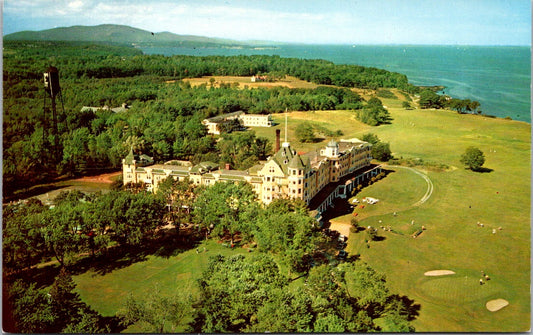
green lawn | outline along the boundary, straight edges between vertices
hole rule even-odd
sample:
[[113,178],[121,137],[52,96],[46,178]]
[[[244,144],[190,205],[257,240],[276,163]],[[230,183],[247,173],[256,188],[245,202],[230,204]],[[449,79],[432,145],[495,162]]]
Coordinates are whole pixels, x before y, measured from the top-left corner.
[[[390,225],[395,232],[378,231],[386,239],[371,242],[368,249],[365,242],[366,232],[351,234],[347,249],[351,254],[360,253],[362,259],[386,276],[391,291],[407,296],[421,306],[420,314],[413,323],[417,331],[429,332],[448,331],[471,332],[526,332],[530,326],[530,125],[522,122],[463,115],[447,111],[400,109],[401,100],[384,100],[384,105],[388,106],[393,119],[392,124],[372,127],[357,122],[350,111],[289,112],[288,136],[292,146],[298,151],[313,150],[324,146],[328,141],[302,145],[295,140],[294,129],[303,121],[317,122],[333,131],[340,129],[344,134],[341,138],[357,137],[371,131],[389,144],[396,157],[417,158],[447,165],[452,168],[443,172],[423,171],[432,181],[434,189],[430,198],[420,206],[413,206],[427,191],[427,182],[411,170],[389,167],[394,171],[380,181],[362,190],[356,197],[372,196],[381,200],[378,204],[358,209],[361,226]],[[146,260],[104,275],[88,272],[74,277],[82,298],[103,315],[114,315],[130,292],[139,297],[157,287],[161,291],[194,290],[194,280],[199,276],[208,256],[217,252],[227,254],[247,251],[243,249],[231,250],[211,241],[207,245],[208,252],[197,254],[194,249],[169,258],[151,256]],[[485,154],[487,173],[477,173],[463,169],[459,161],[461,153],[470,145],[479,147]],[[510,305],[497,312],[489,312],[485,307],[485,302],[498,298],[507,299]],[[425,277],[424,272],[438,269],[454,270],[456,275],[438,277]],[[254,128],[257,134],[274,140],[274,128]],[[479,285],[480,274],[483,269],[492,278],[486,285]],[[409,235],[423,224],[427,228],[416,240]],[[273,115],[280,129],[284,130],[284,115]],[[349,223],[350,214],[334,219]],[[484,224],[483,229],[477,225],[478,221]]]
[[[530,125],[519,122],[491,119],[448,112],[392,109],[393,124],[379,127],[372,131],[389,143],[396,154],[447,164],[456,168],[445,172],[426,171],[434,186],[434,191],[430,199],[421,206],[404,209],[413,199],[409,194],[419,196],[425,189],[425,182],[422,178],[414,179],[395,173],[362,191],[358,197],[369,196],[381,199],[380,203],[361,209],[361,226],[378,225],[379,220],[402,234],[380,231],[383,241],[372,242],[369,249],[364,242],[366,234],[362,232],[350,236],[349,251],[361,254],[362,259],[387,275],[389,284],[393,290],[416,300],[421,306],[420,317],[413,323],[418,331],[526,331],[530,326]],[[466,170],[459,163],[460,156],[469,145],[478,146],[486,155],[486,167],[494,171],[486,173],[477,173]],[[503,298],[511,304],[498,312],[490,312],[484,307],[487,300]],[[456,272],[455,276],[425,277],[424,272],[438,269],[448,269]],[[411,220],[418,226],[423,225],[428,229],[415,239],[409,237]],[[483,269],[492,279],[485,285],[479,285],[480,273]],[[412,132],[404,130],[409,124],[414,124]],[[392,211],[398,211],[397,216],[391,215]],[[485,227],[477,226],[479,220]]]
[[198,245],[199,253],[196,252],[196,248],[186,251],[176,256],[166,257],[151,255],[145,260],[120,269],[109,272],[103,275],[91,270],[80,275],[74,277],[77,287],[82,299],[98,312],[105,316],[114,316],[122,306],[127,297],[130,293],[136,298],[142,299],[156,290],[163,294],[170,294],[178,292],[190,292],[194,294],[197,290],[195,280],[200,278],[201,274],[207,263],[209,256],[217,254],[228,255],[240,253],[247,253],[247,249],[239,248],[231,249],[211,240]]

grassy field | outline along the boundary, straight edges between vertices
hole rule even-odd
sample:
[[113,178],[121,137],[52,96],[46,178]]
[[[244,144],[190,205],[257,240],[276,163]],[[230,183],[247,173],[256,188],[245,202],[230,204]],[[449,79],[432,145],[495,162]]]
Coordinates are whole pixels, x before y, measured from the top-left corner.
[[182,80],[185,82],[189,82],[193,87],[205,84],[209,86],[211,85],[210,79],[214,78],[213,87],[219,87],[221,83],[230,84],[238,84],[238,87],[243,88],[247,87],[250,88],[256,88],[261,87],[266,88],[276,86],[282,86],[292,88],[308,88],[312,89],[317,87],[317,84],[301,80],[295,77],[287,76],[283,79],[278,80],[274,82],[251,82],[251,77],[233,76],[205,76],[207,77],[195,78],[187,78]]
[[[450,169],[442,172],[418,170],[428,176],[434,188],[429,200],[418,206],[414,206],[427,191],[427,182],[411,170],[387,166],[392,171],[382,180],[362,190],[356,197],[372,196],[381,200],[378,204],[356,209],[361,226],[391,226],[393,232],[379,231],[384,240],[365,243],[366,232],[350,234],[347,250],[352,254],[359,253],[364,261],[386,275],[391,291],[407,296],[421,305],[420,314],[413,324],[418,332],[514,332],[527,331],[530,327],[530,125],[522,122],[463,115],[448,111],[401,109],[401,100],[383,99],[393,118],[392,124],[372,127],[357,122],[350,111],[288,112],[288,139],[296,150],[303,152],[323,147],[330,138],[324,138],[320,143],[302,144],[295,142],[294,131],[298,124],[307,121],[321,125],[333,131],[340,129],[344,134],[341,138],[359,137],[366,132],[376,133],[383,141],[389,142],[395,157],[414,158],[449,165]],[[104,274],[89,272],[74,277],[82,298],[104,315],[114,315],[130,291],[137,297],[157,287],[161,291],[194,290],[193,280],[197,278],[209,255],[218,252],[225,254],[245,251],[225,248],[214,242],[207,242],[208,253],[197,254],[195,249],[170,257],[150,256],[144,261]],[[485,153],[487,173],[477,173],[464,169],[458,160],[468,145],[478,147]],[[284,130],[284,115],[278,114],[273,117],[280,124],[271,128],[253,128],[255,132],[274,141],[276,127]],[[510,305],[497,312],[487,311],[485,302],[497,298],[507,299]],[[425,277],[424,272],[438,269],[453,270],[455,275],[436,277]],[[484,285],[478,285],[482,270],[492,278]],[[415,239],[409,236],[423,224],[427,229]],[[351,214],[334,218],[336,222],[349,223]]]

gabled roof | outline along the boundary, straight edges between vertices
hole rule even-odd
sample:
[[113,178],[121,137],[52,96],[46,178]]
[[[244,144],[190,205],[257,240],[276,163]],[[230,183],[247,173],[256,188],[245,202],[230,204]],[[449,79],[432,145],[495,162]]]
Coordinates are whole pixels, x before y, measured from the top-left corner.
[[275,161],[279,166],[282,170],[285,175],[289,174],[288,173],[288,165],[295,155],[295,153],[290,147],[290,145],[285,146],[285,145],[280,148],[280,150],[270,159]]
[[306,168],[306,165],[302,159],[302,156],[298,155],[295,155],[291,160],[288,165],[288,168],[302,170]]
[[218,164],[208,161],[204,162],[201,162],[193,167],[191,168],[190,172],[193,173],[199,173],[201,174],[212,171],[216,169],[218,169]]
[[257,175],[257,174],[264,166],[264,164],[256,164],[248,169],[248,173],[251,175]]
[[236,112],[228,113],[215,116],[210,118],[204,119],[204,121],[215,123],[218,123],[226,121],[229,118],[235,118],[244,113],[243,111],[238,111]]
[[140,160],[141,164],[153,164],[154,160],[150,156],[143,154],[142,154],[137,158]]
[[232,175],[221,175],[220,178],[220,180],[240,181],[245,181],[245,180],[244,176]]
[[170,175],[184,176],[188,176],[190,172],[186,171],[175,170],[171,172]]

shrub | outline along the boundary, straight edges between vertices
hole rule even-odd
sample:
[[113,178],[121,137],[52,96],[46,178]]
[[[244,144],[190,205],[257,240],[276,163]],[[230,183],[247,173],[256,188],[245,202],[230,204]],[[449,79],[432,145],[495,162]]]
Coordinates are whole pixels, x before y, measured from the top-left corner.
[[398,99],[398,98],[394,93],[387,89],[380,89],[379,91],[378,89],[377,95],[378,97],[383,98],[394,99]]

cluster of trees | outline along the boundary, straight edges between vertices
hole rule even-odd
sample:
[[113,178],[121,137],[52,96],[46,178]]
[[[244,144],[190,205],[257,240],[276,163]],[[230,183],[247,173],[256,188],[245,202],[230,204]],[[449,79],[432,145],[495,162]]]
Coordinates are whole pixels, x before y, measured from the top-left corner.
[[133,193],[126,191],[115,191],[102,195],[87,196],[78,191],[59,194],[53,209],[43,205],[37,200],[31,200],[26,203],[5,206],[3,214],[3,258],[4,270],[8,272],[16,272],[42,261],[53,257],[62,265],[71,264],[80,253],[88,252],[94,255],[97,250],[105,250],[113,243],[132,245],[139,245],[148,232],[152,232],[162,224],[165,205],[163,199],[146,192]]
[[247,132],[240,132],[229,134],[223,134],[216,146],[219,153],[219,158],[215,161],[219,161],[222,163],[229,164],[234,168],[242,170],[247,169],[260,162],[258,160],[265,160],[272,150],[272,145],[269,140],[263,137],[256,137],[253,131]]
[[319,124],[313,124],[307,121],[298,125],[295,131],[295,135],[299,142],[306,143],[312,143],[323,139],[322,136],[329,137],[338,137],[343,135],[342,131],[338,129],[334,131],[332,131],[323,126]]
[[377,126],[383,124],[390,123],[391,119],[390,114],[386,108],[383,105],[380,99],[376,97],[373,97],[369,99],[364,108],[355,112],[355,115],[358,120],[369,125],[373,126]]
[[11,332],[24,333],[109,333],[110,329],[103,317],[83,302],[75,291],[76,286],[68,270],[63,267],[49,289],[39,289],[35,283],[28,283],[20,279],[9,285],[7,301],[15,324],[3,323],[4,330]]
[[480,104],[478,101],[467,99],[461,99],[451,98],[447,96],[438,94],[432,90],[428,89],[424,89],[419,93],[420,97],[419,104],[422,109],[434,108],[437,109],[447,108],[455,111],[462,114],[469,113],[476,113],[481,114],[481,110],[479,110]]
[[370,133],[362,135],[361,140],[362,140],[372,144],[371,154],[373,158],[383,162],[386,162],[393,158],[390,148],[390,144],[387,142],[382,142],[376,134]]
[[222,237],[228,236],[232,245],[237,232],[242,243],[255,243],[260,251],[269,252],[279,256],[282,262],[291,270],[299,273],[306,271],[309,267],[308,256],[312,255],[316,244],[322,237],[313,227],[313,219],[308,215],[306,205],[302,202],[295,203],[282,199],[273,201],[268,207],[264,208],[256,201],[256,196],[251,187],[248,183],[234,184],[217,183],[211,186],[200,190],[194,202],[193,219],[196,223],[216,236]]

